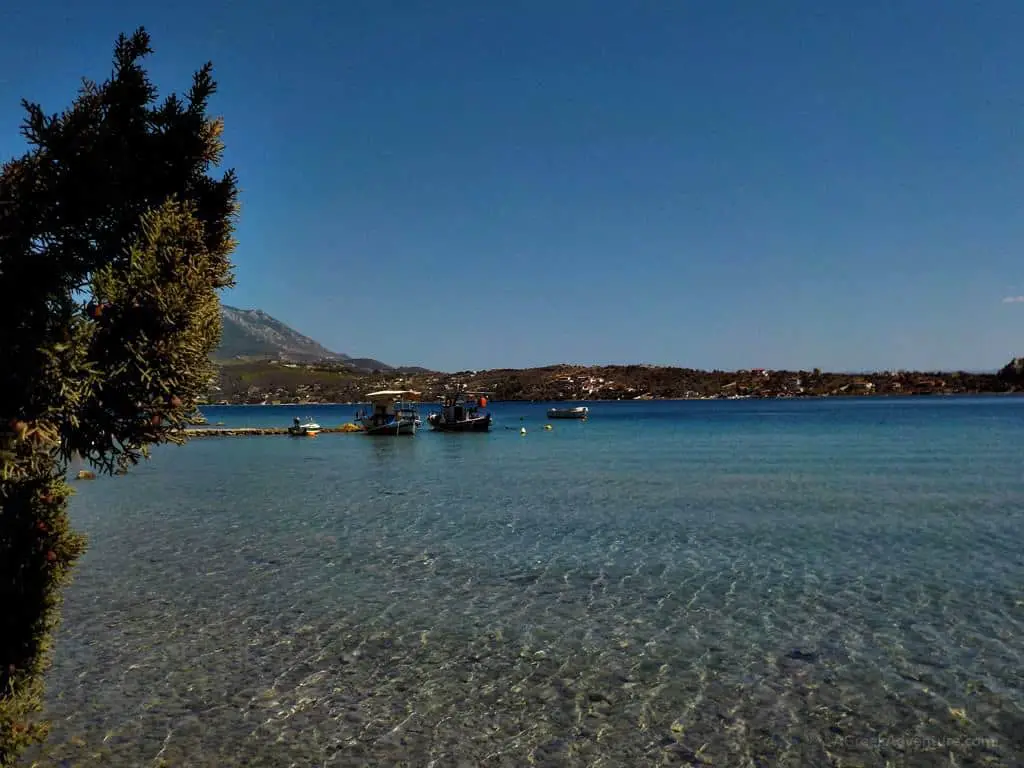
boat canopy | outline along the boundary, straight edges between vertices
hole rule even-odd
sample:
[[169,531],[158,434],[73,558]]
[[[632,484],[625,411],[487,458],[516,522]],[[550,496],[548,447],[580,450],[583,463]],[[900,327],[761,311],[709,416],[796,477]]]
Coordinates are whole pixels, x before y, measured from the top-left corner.
[[383,390],[369,393],[365,396],[371,400],[387,400],[410,399],[414,399],[422,393],[411,390]]

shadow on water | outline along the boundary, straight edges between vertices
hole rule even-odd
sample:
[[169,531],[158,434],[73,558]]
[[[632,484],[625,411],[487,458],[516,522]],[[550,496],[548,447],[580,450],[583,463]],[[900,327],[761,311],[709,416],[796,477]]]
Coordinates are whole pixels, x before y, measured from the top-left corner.
[[409,436],[377,436],[357,435],[353,438],[370,445],[370,455],[374,460],[383,461],[392,461],[396,459],[409,458],[415,455],[416,447],[416,438]]

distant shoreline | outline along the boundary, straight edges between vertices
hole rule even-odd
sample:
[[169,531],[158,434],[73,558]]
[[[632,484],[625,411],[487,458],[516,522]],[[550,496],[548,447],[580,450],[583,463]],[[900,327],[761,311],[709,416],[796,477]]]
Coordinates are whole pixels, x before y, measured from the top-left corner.
[[256,361],[219,367],[216,384],[206,395],[210,404],[362,404],[366,393],[375,390],[413,390],[421,393],[420,401],[436,400],[457,388],[486,393],[493,402],[593,402],[649,400],[770,399],[821,397],[878,397],[882,396],[1011,394],[1024,391],[1024,367],[1013,363],[998,373],[888,371],[860,374],[759,369],[720,371],[638,365],[585,367],[564,365],[530,369],[469,370],[452,373],[383,371],[367,372],[355,370],[341,363],[282,364],[274,361]]
[[[1024,390],[1004,392],[992,391],[933,393],[892,393],[836,395],[764,396],[734,397],[660,397],[625,399],[548,399],[544,400],[510,399],[505,400],[493,399],[488,401],[495,404],[516,403],[550,404],[555,403],[620,403],[624,404],[647,402],[716,402],[797,400],[801,401],[816,400],[901,399],[917,398],[938,399],[978,397],[1005,398],[1024,397]],[[256,403],[204,403],[196,406],[200,408],[209,407],[225,408],[244,407],[249,408],[276,407],[366,406],[368,401],[345,402],[341,401],[310,401],[306,402]],[[418,400],[422,404],[435,404],[437,398]]]

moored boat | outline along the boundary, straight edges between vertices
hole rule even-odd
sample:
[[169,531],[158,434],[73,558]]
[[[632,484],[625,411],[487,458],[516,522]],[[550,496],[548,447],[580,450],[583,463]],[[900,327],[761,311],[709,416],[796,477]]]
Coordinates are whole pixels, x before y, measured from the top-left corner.
[[366,394],[366,398],[372,404],[369,412],[358,411],[355,421],[367,435],[377,436],[406,435],[410,436],[415,434],[417,428],[421,424],[415,404],[420,393],[410,390],[384,390]]
[[547,417],[553,419],[587,419],[589,415],[589,409],[585,406],[578,406],[570,408],[550,408],[547,412]]
[[321,431],[321,427],[318,423],[311,421],[303,422],[297,417],[293,419],[293,423],[288,429],[289,434],[296,436],[315,436]]
[[428,414],[428,422],[433,430],[445,432],[486,432],[491,428],[492,415],[486,410],[487,402],[486,393],[472,392],[461,390],[442,398],[442,410]]

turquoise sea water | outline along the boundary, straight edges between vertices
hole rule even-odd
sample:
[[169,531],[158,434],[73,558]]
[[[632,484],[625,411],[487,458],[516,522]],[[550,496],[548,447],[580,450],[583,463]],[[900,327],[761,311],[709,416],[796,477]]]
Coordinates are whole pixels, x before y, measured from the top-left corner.
[[[47,698],[54,733],[40,765],[170,766],[635,766],[677,764],[744,766],[1020,765],[1024,741],[1024,400],[1007,398],[592,403],[588,423],[557,421],[545,432],[544,404],[495,404],[496,426],[490,434],[371,438],[361,436],[206,438],[162,450],[128,476],[78,484],[72,519],[92,540],[69,591]],[[284,427],[295,414],[335,426],[351,419],[354,407],[210,407],[209,422]]]

